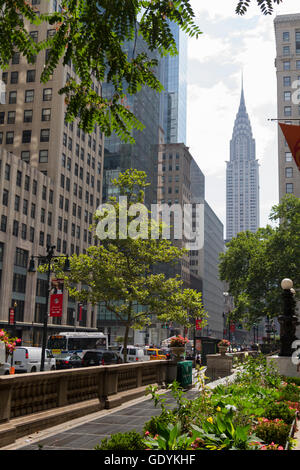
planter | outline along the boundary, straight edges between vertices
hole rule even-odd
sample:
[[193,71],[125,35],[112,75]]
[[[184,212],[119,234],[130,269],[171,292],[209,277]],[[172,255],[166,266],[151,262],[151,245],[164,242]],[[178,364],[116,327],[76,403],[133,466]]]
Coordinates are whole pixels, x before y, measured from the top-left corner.
[[228,347],[226,346],[218,346],[219,352],[222,356],[225,356],[226,352],[228,351]]
[[180,346],[176,347],[170,347],[171,353],[175,356],[175,360],[178,361],[179,361],[181,357],[184,353],[185,351],[185,347],[181,347]]

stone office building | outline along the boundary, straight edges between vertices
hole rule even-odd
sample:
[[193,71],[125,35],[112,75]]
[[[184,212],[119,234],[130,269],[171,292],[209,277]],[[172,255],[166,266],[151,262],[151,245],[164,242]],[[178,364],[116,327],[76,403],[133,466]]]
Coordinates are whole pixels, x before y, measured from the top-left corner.
[[[26,265],[31,255],[45,257],[47,244],[56,245],[56,255],[68,255],[83,253],[94,241],[89,227],[93,219],[93,215],[101,200],[103,155],[103,136],[96,126],[91,134],[84,133],[76,123],[65,123],[65,98],[57,93],[62,88],[69,77],[77,78],[71,62],[65,66],[59,65],[48,82],[44,84],[39,82],[45,61],[45,52],[40,53],[30,64],[23,56],[16,52],[7,70],[2,72],[2,80],[5,85],[5,98],[0,105],[0,145],[1,155],[0,210],[1,223],[0,238],[1,254],[0,327],[7,327],[8,308],[16,303],[16,327],[19,335],[29,343],[40,344],[42,323],[45,307],[46,284],[42,274],[27,274]],[[65,295],[63,317],[49,320],[50,330],[56,331],[74,329],[74,316],[78,305]],[[77,328],[96,330],[96,314],[90,305],[84,307],[81,321]],[[43,40],[53,32],[52,27],[30,25],[28,30],[34,39]],[[42,14],[54,8],[55,2],[41,1],[38,8]],[[93,90],[101,94],[101,85],[95,81]]]

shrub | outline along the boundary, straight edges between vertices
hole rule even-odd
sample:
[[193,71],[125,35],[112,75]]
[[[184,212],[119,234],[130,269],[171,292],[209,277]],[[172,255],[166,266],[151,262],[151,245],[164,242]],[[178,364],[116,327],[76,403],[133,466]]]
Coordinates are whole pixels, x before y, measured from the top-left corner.
[[291,383],[295,385],[300,386],[300,377],[285,377],[284,375],[283,380],[287,383]]
[[135,431],[131,431],[129,432],[112,434],[110,438],[106,438],[101,441],[101,444],[96,446],[94,450],[145,450],[146,446],[143,441],[143,439],[141,435]]
[[289,405],[283,402],[274,402],[276,403],[269,404],[265,409],[264,413],[264,417],[270,420],[273,420],[277,418],[282,420],[287,424],[292,424],[295,417],[295,410],[290,410]]
[[258,424],[254,428],[255,435],[260,439],[266,444],[268,445],[272,443],[279,444],[277,445],[285,446],[286,442],[287,442],[290,431],[290,425],[289,425],[278,419],[273,420],[269,420],[266,418],[258,418]]
[[285,387],[282,387],[280,397],[281,400],[297,402],[300,401],[300,390],[299,386],[292,383],[287,383],[283,386]]

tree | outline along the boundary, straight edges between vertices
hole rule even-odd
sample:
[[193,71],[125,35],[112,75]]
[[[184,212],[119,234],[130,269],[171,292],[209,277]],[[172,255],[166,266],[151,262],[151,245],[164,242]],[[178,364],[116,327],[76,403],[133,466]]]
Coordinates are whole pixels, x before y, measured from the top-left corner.
[[[162,224],[146,217],[146,223],[142,220],[141,215],[152,215],[143,205],[146,182],[146,173],[135,170],[127,170],[113,181],[119,190],[120,198],[111,198],[110,205],[104,204],[102,210],[97,211],[93,229],[96,236],[100,237],[100,245],[90,247],[86,254],[74,255],[70,258],[71,273],[66,275],[57,265],[53,267],[57,274],[64,279],[71,296],[81,302],[102,303],[125,328],[124,339],[124,350],[126,351],[130,328],[140,329],[150,325],[156,317],[161,322],[172,321],[189,327],[191,318],[203,318],[205,323],[206,314],[203,309],[201,293],[190,289],[182,289],[183,282],[178,278],[167,278],[163,273],[155,273],[154,269],[157,264],[177,262],[186,250],[176,248],[170,241],[156,236],[161,234]],[[128,219],[125,225],[122,219],[125,210]],[[137,227],[134,235],[132,227]],[[112,215],[116,216],[114,221]]]
[[282,290],[280,286],[282,279],[287,277],[293,280],[295,288],[300,286],[300,199],[292,195],[285,195],[280,204],[273,206],[269,219],[275,222],[281,222],[274,228],[268,226],[253,233],[248,231],[240,233],[228,243],[226,252],[221,254],[219,267],[220,279],[229,283],[229,294],[233,296],[235,308],[231,315],[234,320],[245,320],[249,327],[266,316],[270,318],[277,316],[282,312]]
[[[121,139],[133,143],[131,132],[132,128],[144,128],[125,103],[126,94],[130,95],[138,92],[142,86],[147,86],[159,92],[163,89],[156,75],[157,60],[151,58],[145,53],[136,54],[136,39],[139,34],[148,45],[149,51],[157,51],[159,56],[177,54],[176,44],[170,29],[170,21],[177,23],[189,37],[197,37],[202,33],[194,21],[194,13],[188,0],[62,0],[60,11],[43,14],[38,14],[41,5],[32,5],[26,0],[0,0],[0,68],[6,68],[13,55],[17,51],[24,55],[30,63],[35,55],[47,50],[47,60],[41,76],[41,82],[46,83],[60,62],[66,66],[71,60],[78,80],[70,79],[60,91],[65,97],[67,107],[66,120],[71,122],[76,118],[80,118],[80,124],[85,131],[92,132],[95,124],[99,125],[101,132],[108,136],[114,131]],[[44,23],[56,33],[36,43],[28,31],[28,25],[40,25]],[[93,88],[94,79],[100,82],[112,83],[113,91],[111,98],[107,99],[97,95]],[[278,4],[282,0],[256,0],[264,14],[271,14],[273,2]],[[241,15],[246,12],[251,0],[242,0],[237,3],[236,13]],[[132,41],[133,46],[132,50],[127,54],[123,47],[126,41]]]

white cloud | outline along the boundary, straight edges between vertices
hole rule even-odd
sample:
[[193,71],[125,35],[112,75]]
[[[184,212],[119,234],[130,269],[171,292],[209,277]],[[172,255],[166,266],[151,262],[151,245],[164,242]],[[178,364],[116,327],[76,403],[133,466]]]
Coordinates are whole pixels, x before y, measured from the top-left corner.
[[278,203],[277,149],[277,124],[267,120],[276,117],[276,72],[274,62],[276,53],[273,21],[276,14],[294,13],[299,12],[299,0],[284,0],[282,5],[276,7],[274,16],[263,16],[254,2],[245,16],[241,17],[235,14],[236,1],[212,0],[205,5],[197,0],[191,0],[196,16],[197,22],[203,33],[198,39],[189,40],[188,103],[187,130],[187,143],[193,156],[206,176],[206,199],[223,223],[225,230],[226,212],[226,167],[225,160],[229,160],[229,145],[240,98],[241,73],[243,69],[246,104],[256,144],[257,154],[260,164],[260,194],[261,226],[265,226],[272,206]]

